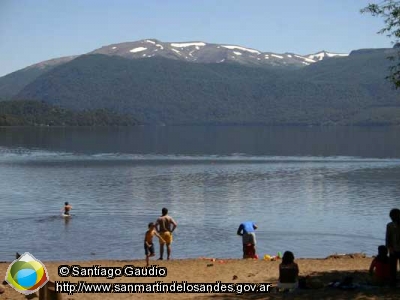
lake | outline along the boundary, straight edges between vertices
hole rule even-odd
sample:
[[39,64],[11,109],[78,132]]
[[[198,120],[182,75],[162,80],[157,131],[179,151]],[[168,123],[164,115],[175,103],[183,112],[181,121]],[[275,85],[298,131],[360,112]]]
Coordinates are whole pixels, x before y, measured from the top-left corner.
[[[400,129],[385,127],[340,127],[336,128],[312,127],[244,127],[239,126],[155,127],[138,126],[133,128],[0,128],[0,232],[2,239],[0,246],[0,260],[13,261],[16,250],[21,253],[28,251],[41,260],[137,259],[144,258],[143,239],[148,223],[156,220],[165,206],[178,224],[173,243],[172,258],[195,258],[200,256],[234,258],[242,257],[241,238],[235,234],[241,221],[252,220],[257,223],[257,250],[259,255],[270,254],[291,250],[298,257],[324,257],[334,253],[364,252],[370,255],[377,253],[377,246],[384,243],[385,231],[390,209],[400,206]],[[73,206],[71,220],[61,218],[61,210],[66,200]],[[157,255],[159,250],[155,239]]]

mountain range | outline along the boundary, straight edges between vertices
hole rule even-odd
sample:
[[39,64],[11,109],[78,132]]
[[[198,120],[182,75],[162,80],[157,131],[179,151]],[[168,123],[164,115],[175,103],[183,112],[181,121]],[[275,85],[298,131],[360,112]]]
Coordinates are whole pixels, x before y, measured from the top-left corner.
[[153,38],[140,41],[116,44],[102,47],[84,55],[61,58],[39,63],[0,78],[0,98],[4,100],[37,100],[74,110],[106,109],[120,113],[128,113],[141,123],[150,124],[253,124],[330,125],[334,124],[381,125],[400,124],[400,95],[385,79],[391,62],[386,58],[397,53],[395,49],[364,49],[353,51],[349,54],[332,53],[324,51],[308,55],[300,55],[292,53],[277,54],[234,45],[225,45],[196,42],[164,43]]
[[[156,39],[146,39],[138,41],[122,43],[105,46],[90,52],[86,54],[102,54],[110,56],[118,56],[130,59],[134,59],[158,57],[181,61],[203,63],[236,63],[249,66],[274,67],[278,66],[285,67],[303,67],[330,57],[341,56],[347,56],[348,54],[331,53],[326,51],[321,51],[313,54],[305,55],[290,53],[281,54],[269,52],[262,52],[254,49],[233,45],[224,45],[201,42],[188,42],[176,43],[162,42]],[[64,64],[78,57],[78,55],[52,59],[41,62],[9,74],[0,78],[0,99],[5,99],[13,97],[25,86],[41,75],[60,65]]]
[[298,54],[290,53],[281,54],[269,52],[262,52],[258,50],[241,46],[234,45],[216,44],[201,42],[195,42],[167,43],[154,39],[147,39],[134,42],[115,44],[102,47],[89,53],[90,54],[100,54],[118,56],[131,59],[142,58],[161,57],[189,62],[206,63],[215,63],[234,62],[240,64],[251,66],[294,66],[299,67],[312,64],[327,57],[346,56],[349,54],[330,53],[325,51],[321,51],[317,53],[303,56]]

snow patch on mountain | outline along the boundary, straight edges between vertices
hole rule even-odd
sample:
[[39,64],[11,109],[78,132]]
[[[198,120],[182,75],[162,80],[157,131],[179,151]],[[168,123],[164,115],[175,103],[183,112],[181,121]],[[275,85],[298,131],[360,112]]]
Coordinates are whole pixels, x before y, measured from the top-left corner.
[[233,51],[234,54],[238,55],[242,55],[242,53],[241,52]]
[[281,59],[283,59],[283,56],[278,55],[274,54],[271,54],[271,56]]
[[173,47],[184,48],[184,47],[197,46],[197,47],[201,46],[205,46],[207,44],[203,42],[194,42],[192,43],[173,43],[169,44]]
[[135,53],[147,50],[147,48],[145,47],[139,47],[132,49],[128,52]]
[[238,46],[230,45],[222,45],[222,47],[232,50],[236,49],[244,51],[247,51],[251,53],[261,54],[262,53],[257,50],[251,49],[250,48],[246,48]]
[[175,49],[170,49],[179,55],[182,55],[179,51]]
[[307,56],[307,57],[314,60],[318,60],[320,61],[324,59],[326,57],[337,57],[335,56],[343,57],[348,56],[348,54],[338,53],[331,53],[324,51],[313,54]]
[[305,57],[297,55],[294,56],[301,59],[302,59],[308,62],[315,63],[316,61],[312,59]]

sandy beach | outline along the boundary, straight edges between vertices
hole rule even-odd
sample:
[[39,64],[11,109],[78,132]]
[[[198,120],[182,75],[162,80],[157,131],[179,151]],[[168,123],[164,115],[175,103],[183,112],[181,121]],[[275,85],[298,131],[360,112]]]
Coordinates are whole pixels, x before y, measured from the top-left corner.
[[[160,293],[140,294],[126,293],[114,294],[110,293],[106,294],[98,293],[89,294],[77,293],[71,295],[63,294],[62,299],[168,299],[172,298],[187,299],[260,299],[398,299],[400,295],[400,289],[380,288],[369,288],[363,287],[352,290],[344,290],[328,287],[329,282],[342,279],[347,276],[353,276],[353,283],[364,283],[368,277],[368,269],[372,258],[366,257],[332,257],[324,259],[296,259],[300,269],[300,276],[310,276],[313,281],[323,285],[323,287],[296,291],[292,293],[247,293],[239,296],[234,293],[212,293],[164,294]],[[193,283],[214,283],[218,281],[225,283],[271,283],[276,286],[278,275],[278,269],[279,261],[224,259],[199,258],[191,259],[164,261],[151,261],[152,264],[167,268],[167,277],[117,277],[113,279],[108,279],[104,277],[59,277],[58,272],[59,265],[79,265],[83,267],[123,267],[127,265],[132,265],[136,267],[145,267],[145,260],[123,261],[108,261],[100,260],[76,262],[44,262],[52,281],[66,281],[75,282],[84,281],[92,283],[153,283],[158,280],[167,283],[175,281]],[[24,295],[18,293],[9,286],[5,285],[5,292],[0,295],[0,299],[27,299]],[[4,276],[8,267],[9,262],[1,262],[0,267],[0,273]]]

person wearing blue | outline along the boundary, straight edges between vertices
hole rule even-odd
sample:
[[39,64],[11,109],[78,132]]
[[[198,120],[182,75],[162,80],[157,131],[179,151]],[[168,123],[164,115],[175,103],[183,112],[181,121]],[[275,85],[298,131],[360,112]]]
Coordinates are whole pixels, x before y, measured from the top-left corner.
[[246,221],[246,222],[241,223],[237,231],[237,235],[238,235],[242,236],[243,252],[243,258],[252,258],[256,257],[256,249],[255,251],[256,240],[255,231],[258,227],[254,222],[250,221]]

